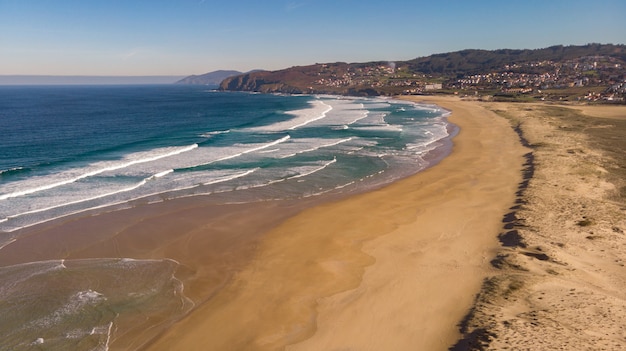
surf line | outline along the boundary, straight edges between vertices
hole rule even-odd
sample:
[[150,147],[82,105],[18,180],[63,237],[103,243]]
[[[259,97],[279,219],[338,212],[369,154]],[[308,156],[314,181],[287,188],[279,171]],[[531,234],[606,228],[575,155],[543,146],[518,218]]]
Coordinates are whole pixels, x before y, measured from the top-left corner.
[[239,153],[221,158],[206,164],[208,164],[213,163],[230,159],[234,158],[253,152],[265,149],[270,147],[284,142],[290,139],[290,138],[289,134],[287,136],[269,143],[253,148],[243,151]]
[[55,188],[61,186],[73,183],[79,180],[97,175],[109,171],[117,170],[138,164],[150,162],[175,155],[192,150],[198,147],[198,144],[194,144],[168,153],[147,158],[128,162],[92,171],[67,180],[25,190],[2,195],[0,195],[0,200],[5,200],[11,198],[27,195],[38,192]]
[[332,106],[327,104],[322,101],[317,100],[316,102],[317,102],[322,105],[326,106],[326,109],[322,112],[320,116],[316,117],[294,126],[290,127],[289,130],[293,130],[297,128],[301,127],[318,120],[325,118],[327,113],[331,111],[333,109]]

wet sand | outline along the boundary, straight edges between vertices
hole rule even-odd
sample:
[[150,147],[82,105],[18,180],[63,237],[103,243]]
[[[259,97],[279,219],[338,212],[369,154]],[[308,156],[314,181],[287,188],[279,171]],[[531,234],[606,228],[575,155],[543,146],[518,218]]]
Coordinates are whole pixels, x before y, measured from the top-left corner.
[[[20,239],[2,249],[0,260],[1,266],[30,262],[60,259],[69,260],[91,258],[171,259],[181,263],[174,275],[184,283],[184,294],[197,306],[203,303],[224,287],[234,274],[248,264],[254,255],[259,239],[268,229],[297,212],[303,207],[312,205],[302,202],[265,202],[261,204],[233,204],[229,205],[209,203],[203,196],[146,205],[138,205],[133,208],[94,215],[84,214],[47,223],[27,229]],[[171,315],[152,315],[149,321],[140,311],[135,315],[127,315],[124,324],[132,326],[132,330],[117,329],[110,350],[124,350],[135,349],[157,336],[172,323]]]

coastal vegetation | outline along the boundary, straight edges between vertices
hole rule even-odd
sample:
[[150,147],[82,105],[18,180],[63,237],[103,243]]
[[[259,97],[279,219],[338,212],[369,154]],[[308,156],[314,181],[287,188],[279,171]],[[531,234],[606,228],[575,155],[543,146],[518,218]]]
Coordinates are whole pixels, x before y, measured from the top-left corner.
[[624,106],[591,106],[587,104],[568,104],[558,105],[546,103],[520,104],[501,102],[478,102],[460,99],[465,104],[476,103],[509,120],[527,140],[533,157],[533,175],[529,178],[510,213],[503,217],[504,228],[499,236],[502,246],[491,263],[496,272],[485,280],[473,306],[459,325],[463,337],[449,350],[498,350],[511,349],[511,345],[523,345],[530,350],[624,350],[624,314],[616,312],[624,308],[624,267],[625,179],[624,134],[626,123]]

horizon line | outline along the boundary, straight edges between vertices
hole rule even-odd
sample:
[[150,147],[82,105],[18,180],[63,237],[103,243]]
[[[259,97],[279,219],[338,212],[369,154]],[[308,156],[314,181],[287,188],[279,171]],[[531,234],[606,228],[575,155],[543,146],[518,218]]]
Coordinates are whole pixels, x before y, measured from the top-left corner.
[[6,86],[11,85],[119,85],[146,84],[172,84],[186,77],[185,75],[139,75],[135,76],[115,75],[22,75],[18,74],[6,75],[0,75],[0,85]]

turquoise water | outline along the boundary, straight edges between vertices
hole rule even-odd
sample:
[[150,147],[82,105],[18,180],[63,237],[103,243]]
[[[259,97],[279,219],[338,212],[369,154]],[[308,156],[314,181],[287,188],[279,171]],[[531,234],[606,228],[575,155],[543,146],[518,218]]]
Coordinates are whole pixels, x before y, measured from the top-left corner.
[[0,87],[0,130],[4,131],[0,143],[0,231],[7,232],[69,214],[151,196],[159,199],[202,194],[233,192],[268,187],[259,196],[273,198],[295,198],[318,195],[332,190],[386,183],[418,171],[427,165],[422,157],[448,135],[443,111],[436,107],[382,99],[343,98],[331,96],[288,96],[216,92],[199,87],[161,86],[127,87]]

